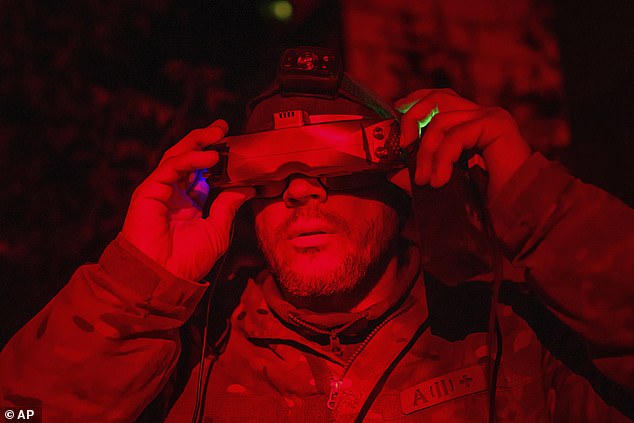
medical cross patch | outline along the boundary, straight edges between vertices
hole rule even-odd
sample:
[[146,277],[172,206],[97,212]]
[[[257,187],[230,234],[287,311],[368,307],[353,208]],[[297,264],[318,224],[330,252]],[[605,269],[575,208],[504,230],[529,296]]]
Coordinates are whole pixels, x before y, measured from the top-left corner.
[[487,385],[484,367],[478,366],[474,366],[449,373],[444,375],[421,383],[405,390],[400,395],[401,406],[404,413],[407,414],[439,404],[446,401],[470,394],[486,390]]

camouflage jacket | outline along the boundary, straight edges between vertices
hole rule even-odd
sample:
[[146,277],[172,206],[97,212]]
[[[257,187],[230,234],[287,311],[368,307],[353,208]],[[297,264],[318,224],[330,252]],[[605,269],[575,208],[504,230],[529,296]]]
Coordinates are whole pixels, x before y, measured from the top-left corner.
[[[634,218],[631,209],[602,191],[577,181],[556,165],[536,154],[520,169],[490,209],[506,255],[514,267],[524,270],[522,281],[505,280],[500,293],[496,351],[489,354],[487,332],[489,285],[481,280],[450,287],[421,272],[416,246],[404,250],[399,286],[392,299],[362,312],[325,315],[297,309],[282,300],[270,276],[263,272],[257,280],[249,280],[215,348],[208,348],[202,380],[202,422],[428,421],[487,422],[490,402],[486,376],[490,366],[496,369],[495,422],[630,422],[634,387],[634,340],[632,302]],[[151,261],[120,237],[108,247],[97,264],[80,267],[66,287],[8,343],[0,356],[0,406],[40,406],[46,421],[190,421],[196,405],[199,367],[196,363],[195,343],[181,342],[182,326],[189,320],[208,285],[176,278]]]

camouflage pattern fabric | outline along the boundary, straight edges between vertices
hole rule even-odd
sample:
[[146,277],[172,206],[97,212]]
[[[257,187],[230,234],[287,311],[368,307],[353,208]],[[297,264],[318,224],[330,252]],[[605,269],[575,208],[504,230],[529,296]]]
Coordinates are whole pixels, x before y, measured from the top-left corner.
[[[596,188],[581,183],[537,154],[518,171],[501,195],[489,205],[497,231],[512,265],[525,271],[525,282],[508,281],[503,287],[498,316],[502,343],[496,398],[496,422],[629,422],[616,408],[631,416],[634,370],[632,328],[634,217],[630,208]],[[410,254],[402,278],[420,275],[411,290],[367,325],[340,333],[341,351],[332,349],[333,343],[305,333],[319,327],[317,317],[305,313],[298,319],[278,314],[283,309],[265,294],[266,279],[249,282],[233,315],[226,349],[211,368],[205,399],[204,422],[260,421],[265,422],[375,421],[460,422],[487,421],[488,402],[484,369],[490,361],[486,337],[486,283],[475,281],[451,288],[419,272],[416,254]],[[182,349],[178,330],[189,320],[208,284],[178,279],[148,259],[120,236],[104,252],[98,264],[81,266],[64,289],[8,343],[0,355],[0,406],[40,406],[47,422],[135,421],[159,393],[172,388],[167,384],[176,367]],[[194,368],[166,421],[190,421],[194,409],[197,372]]]

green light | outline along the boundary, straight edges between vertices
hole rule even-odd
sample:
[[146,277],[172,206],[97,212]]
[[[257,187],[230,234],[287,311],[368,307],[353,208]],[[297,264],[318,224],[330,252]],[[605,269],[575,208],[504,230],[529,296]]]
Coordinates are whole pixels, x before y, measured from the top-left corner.
[[[423,128],[427,126],[433,117],[439,113],[439,109],[437,103],[434,108],[423,118],[418,121],[418,136],[420,139],[422,132]],[[403,114],[407,113],[411,108],[419,102],[419,100],[413,100],[415,101],[401,105],[396,109]]]
[[419,100],[416,100],[409,103],[404,104],[398,107],[397,109],[400,113],[404,114],[408,112],[413,106],[417,104]]
[[290,20],[292,16],[293,8],[290,2],[285,0],[276,0],[271,2],[269,6],[269,10],[273,17],[281,21],[286,21]]
[[436,106],[423,118],[424,119],[418,120],[418,135],[420,139],[422,133],[422,129],[426,127],[434,116],[439,113],[438,105],[434,105]]

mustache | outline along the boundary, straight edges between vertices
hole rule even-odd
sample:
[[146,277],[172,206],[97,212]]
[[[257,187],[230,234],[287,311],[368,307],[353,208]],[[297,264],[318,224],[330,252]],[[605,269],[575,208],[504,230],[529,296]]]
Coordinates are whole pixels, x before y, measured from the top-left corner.
[[290,227],[300,219],[317,219],[325,221],[329,225],[335,228],[340,232],[349,233],[350,229],[346,220],[335,213],[322,209],[318,206],[311,206],[307,207],[300,207],[295,209],[292,214],[283,221],[279,228],[277,238],[288,232]]

